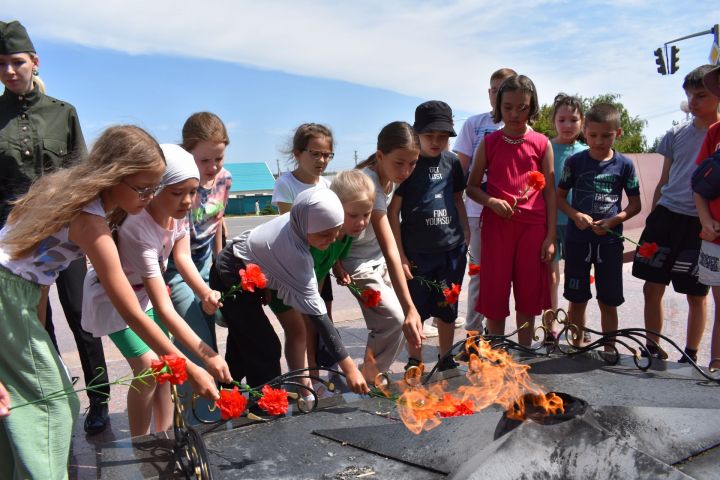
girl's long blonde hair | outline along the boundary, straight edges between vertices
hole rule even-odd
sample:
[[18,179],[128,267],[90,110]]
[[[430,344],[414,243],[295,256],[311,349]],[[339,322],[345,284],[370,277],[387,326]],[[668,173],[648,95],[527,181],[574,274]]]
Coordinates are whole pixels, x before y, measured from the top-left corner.
[[25,257],[32,253],[41,242],[64,227],[79,214],[86,205],[98,197],[102,191],[117,185],[127,176],[147,171],[162,171],[166,165],[163,154],[157,142],[149,133],[138,127],[129,125],[111,127],[104,131],[95,143],[87,159],[81,159],[76,165],[41,177],[35,181],[26,194],[15,202],[7,222],[11,227],[3,240],[4,247],[12,259]]

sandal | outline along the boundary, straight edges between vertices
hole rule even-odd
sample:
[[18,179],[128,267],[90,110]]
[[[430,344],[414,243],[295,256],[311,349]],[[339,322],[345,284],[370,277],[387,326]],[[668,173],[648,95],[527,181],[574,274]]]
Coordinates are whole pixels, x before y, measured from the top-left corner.
[[583,334],[583,342],[586,343],[590,343],[592,342],[592,338],[590,333],[588,331],[584,331]]
[[712,358],[710,362],[709,366],[709,370],[712,374],[713,373],[717,371],[720,370],[720,358]]

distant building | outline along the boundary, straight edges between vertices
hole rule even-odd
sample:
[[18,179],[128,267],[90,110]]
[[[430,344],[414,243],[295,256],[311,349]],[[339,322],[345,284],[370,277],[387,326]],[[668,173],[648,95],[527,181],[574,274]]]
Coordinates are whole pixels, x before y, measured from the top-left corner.
[[235,215],[256,214],[256,202],[260,210],[271,204],[272,194],[276,180],[265,162],[244,162],[242,163],[225,163],[224,167],[232,174],[232,188],[226,210],[226,214]]

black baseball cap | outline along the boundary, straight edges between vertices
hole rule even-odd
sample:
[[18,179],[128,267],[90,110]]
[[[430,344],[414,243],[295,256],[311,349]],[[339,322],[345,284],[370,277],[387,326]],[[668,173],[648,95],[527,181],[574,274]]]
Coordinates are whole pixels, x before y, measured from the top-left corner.
[[416,108],[415,115],[415,120],[413,128],[417,134],[426,133],[436,131],[443,132],[447,132],[453,137],[457,135],[453,127],[452,111],[449,105],[442,101],[435,100],[422,103]]

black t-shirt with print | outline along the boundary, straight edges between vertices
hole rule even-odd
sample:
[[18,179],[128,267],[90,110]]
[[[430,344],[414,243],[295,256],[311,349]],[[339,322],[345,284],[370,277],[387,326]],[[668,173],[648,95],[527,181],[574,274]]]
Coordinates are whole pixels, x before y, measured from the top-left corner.
[[454,200],[454,193],[465,190],[466,182],[459,159],[454,153],[446,151],[439,156],[432,158],[421,156],[411,176],[398,186],[395,192],[396,196],[402,197],[401,218],[401,231],[404,249],[409,252],[428,253],[448,251],[465,241]]

